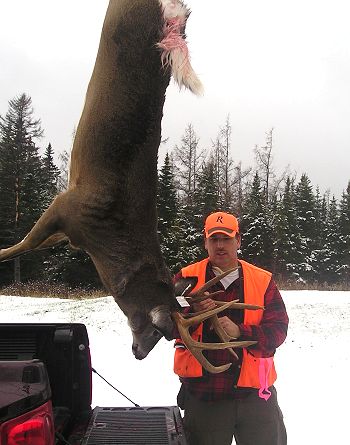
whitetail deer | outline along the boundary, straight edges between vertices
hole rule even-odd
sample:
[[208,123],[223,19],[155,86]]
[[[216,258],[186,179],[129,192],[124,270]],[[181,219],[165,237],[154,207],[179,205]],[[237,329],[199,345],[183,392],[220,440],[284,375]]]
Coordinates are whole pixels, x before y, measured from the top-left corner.
[[143,359],[163,335],[168,339],[173,338],[173,315],[177,308],[172,279],[162,257],[157,236],[156,197],[157,175],[157,155],[160,142],[162,111],[171,70],[176,81],[198,94],[202,87],[190,65],[183,31],[190,12],[180,0],[110,0],[103,26],[96,62],[87,91],[85,104],[75,137],[71,157],[70,176],[68,190],[57,196],[26,237],[16,245],[0,250],[0,260],[9,260],[30,251],[54,246],[65,241],[87,252],[92,259],[103,283],[127,317],[133,334],[133,351],[136,358]]

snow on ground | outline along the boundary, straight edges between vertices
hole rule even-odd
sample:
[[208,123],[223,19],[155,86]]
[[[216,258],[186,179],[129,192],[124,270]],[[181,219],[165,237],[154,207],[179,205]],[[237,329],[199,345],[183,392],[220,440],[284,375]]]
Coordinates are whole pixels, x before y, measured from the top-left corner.
[[[314,445],[349,444],[347,407],[350,394],[348,379],[350,374],[350,292],[286,291],[282,292],[290,318],[290,326],[287,340],[278,350],[276,356],[278,378],[276,385],[288,433],[288,445]],[[173,351],[172,344],[162,340],[144,361],[135,360],[131,352],[131,335],[124,316],[111,297],[78,301],[72,300],[0,296],[0,322],[77,322],[86,324],[89,333],[92,358],[92,363],[96,370],[133,401],[141,406],[158,405],[175,405],[179,383],[172,371]],[[132,404],[94,375],[93,386],[93,406],[131,406]]]

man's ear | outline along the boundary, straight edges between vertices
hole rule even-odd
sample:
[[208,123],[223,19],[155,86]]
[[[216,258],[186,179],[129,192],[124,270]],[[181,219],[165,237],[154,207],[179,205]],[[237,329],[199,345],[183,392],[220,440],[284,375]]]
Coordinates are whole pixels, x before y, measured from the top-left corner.
[[237,249],[240,249],[241,245],[241,236],[238,232],[236,235],[237,243]]
[[204,234],[204,246],[207,251],[208,249],[207,243],[207,239]]

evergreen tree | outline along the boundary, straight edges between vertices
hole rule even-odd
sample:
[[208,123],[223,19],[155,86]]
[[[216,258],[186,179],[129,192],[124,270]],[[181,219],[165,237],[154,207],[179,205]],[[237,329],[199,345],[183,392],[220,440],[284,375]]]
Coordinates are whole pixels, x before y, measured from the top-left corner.
[[81,250],[73,249],[68,246],[59,246],[44,252],[46,253],[44,263],[44,277],[47,282],[56,283],[64,283],[73,287],[79,287],[91,289],[98,289],[102,287],[100,279],[93,263],[87,253]]
[[218,204],[219,200],[219,191],[216,185],[215,178],[215,169],[212,157],[208,162],[204,163],[200,172],[198,176],[198,183],[196,191],[194,197],[194,202],[196,209],[196,214],[198,214],[196,227],[199,231],[203,229],[203,222],[208,215],[213,212],[218,210],[219,206]]
[[[9,101],[9,108],[5,117],[0,117],[0,190],[2,198],[0,204],[0,231],[3,235],[0,241],[3,246],[9,246],[20,241],[32,227],[34,223],[40,216],[42,212],[41,195],[40,197],[41,162],[35,140],[40,138],[43,133],[40,120],[34,120],[32,102],[29,96],[23,94]],[[26,279],[40,271],[40,255],[34,261],[31,255],[21,259],[17,257],[14,261],[14,280],[18,282],[22,279]],[[1,280],[6,283],[11,281],[8,266],[0,266]]]
[[178,200],[175,186],[173,166],[167,153],[162,167],[159,173],[158,182],[158,195],[157,199],[158,221],[158,230],[162,252],[166,262],[166,263],[171,270],[178,265],[178,260],[177,255],[179,242],[178,235],[178,227],[176,221],[178,213]]
[[242,169],[242,162],[238,162],[234,168],[233,183],[232,182],[233,198],[233,213],[239,217],[241,217],[242,213],[244,196],[247,194],[246,189],[249,183],[248,179],[251,172],[251,168]]
[[341,280],[349,285],[350,283],[350,180],[346,190],[342,195],[340,202],[339,211],[339,240],[340,262],[340,274]]
[[273,247],[273,232],[269,220],[268,210],[266,205],[264,192],[261,187],[260,179],[258,173],[256,173],[252,185],[251,190],[246,201],[241,225],[243,258],[256,265],[268,269],[272,269]]
[[274,229],[274,240],[275,238],[274,249],[275,273],[281,276],[282,279],[288,279],[292,277],[295,269],[296,239],[297,234],[296,231],[297,224],[294,193],[293,179],[289,176],[287,176],[283,194],[277,204],[276,215],[276,219]]
[[55,164],[53,158],[53,150],[51,144],[49,143],[45,151],[44,155],[42,159],[42,192],[41,194],[42,204],[45,209],[49,206],[54,198],[58,192],[58,180],[60,173],[59,169]]
[[315,245],[316,233],[315,204],[315,200],[311,183],[307,175],[304,173],[301,177],[299,182],[296,187],[295,196],[295,206],[297,218],[297,227],[296,227],[298,236],[296,240],[296,272],[301,280],[314,281],[317,277],[317,272],[314,267],[315,263],[315,258],[313,255]]
[[314,212],[315,220],[315,230],[314,245],[312,254],[313,262],[314,266],[313,267],[315,275],[315,279],[319,282],[323,282],[325,280],[327,267],[326,263],[327,259],[327,255],[325,241],[327,236],[328,208],[328,204],[329,198],[326,194],[322,197],[320,193],[319,188],[317,186],[315,197],[315,208]]
[[339,280],[340,270],[340,251],[339,246],[340,242],[339,237],[339,224],[338,205],[334,195],[331,201],[330,200],[328,215],[325,223],[324,248],[324,256],[323,260],[324,266],[324,276],[320,277],[320,281],[325,281],[328,283],[334,283]]
[[204,221],[200,231],[198,228],[200,218],[196,211],[195,207],[184,203],[180,204],[178,217],[176,221],[177,234],[179,243],[178,244],[178,250],[176,254],[176,262],[172,271],[176,272],[180,270],[180,268],[191,263],[198,261],[206,256],[206,255],[203,245],[203,233]]

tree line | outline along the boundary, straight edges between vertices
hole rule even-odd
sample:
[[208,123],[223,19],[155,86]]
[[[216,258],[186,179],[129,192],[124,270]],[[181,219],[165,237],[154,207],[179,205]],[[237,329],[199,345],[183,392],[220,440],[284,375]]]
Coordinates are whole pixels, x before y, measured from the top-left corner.
[[350,283],[350,180],[339,201],[328,192],[321,194],[319,188],[314,189],[307,174],[303,173],[299,179],[287,169],[280,175],[276,174],[273,162],[273,128],[266,133],[266,142],[264,146],[254,148],[256,163],[255,167],[243,169],[241,161],[235,164],[231,157],[231,125],[228,117],[209,150],[199,150],[199,139],[191,125],[187,126],[180,145],[167,155],[159,173],[158,204],[159,230],[162,250],[167,263],[174,272],[184,265],[206,256],[203,246],[203,230],[205,218],[209,213],[219,210],[231,212],[239,218],[242,237],[241,258],[272,271],[280,282],[286,283],[321,284],[341,283],[348,288]]
[[[273,161],[273,128],[266,133],[266,145],[254,148],[256,163],[255,167],[243,168],[241,162],[234,163],[231,157],[231,124],[228,116],[210,148],[200,150],[198,137],[191,123],[186,127],[180,143],[167,153],[158,174],[158,230],[162,251],[169,269],[175,272],[185,265],[204,257],[203,242],[203,227],[206,216],[213,211],[221,210],[232,212],[239,218],[242,235],[242,258],[270,270],[283,281],[310,283],[344,283],[349,286],[350,263],[350,181],[339,201],[328,192],[321,194],[318,188],[314,189],[306,172],[298,179],[287,170],[279,176],[275,172]],[[55,166],[53,149],[50,143],[41,156],[38,144],[43,135],[40,119],[35,119],[31,98],[25,93],[9,101],[7,114],[0,117],[0,247],[6,247],[21,241],[57,194],[67,186],[69,153],[65,151],[60,157],[60,166]],[[28,254],[11,261],[0,264],[0,285],[37,280],[91,288],[99,287],[100,283],[92,262],[84,252],[64,246]]]

